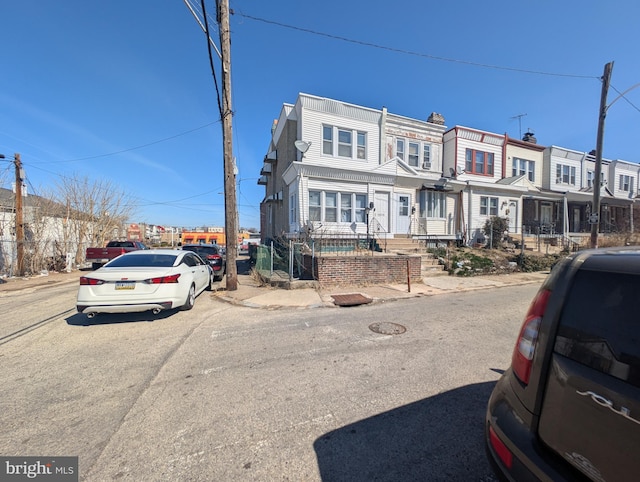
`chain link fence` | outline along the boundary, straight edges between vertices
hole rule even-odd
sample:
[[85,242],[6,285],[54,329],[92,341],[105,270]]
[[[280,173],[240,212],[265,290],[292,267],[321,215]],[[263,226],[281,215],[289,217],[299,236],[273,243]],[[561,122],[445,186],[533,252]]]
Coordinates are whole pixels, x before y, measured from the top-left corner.
[[[85,250],[88,245],[84,243],[63,243],[53,240],[43,240],[39,241],[24,241],[23,246],[23,275],[33,275],[48,271],[63,271],[76,269],[84,265]],[[15,240],[6,240],[0,240],[0,277],[13,277],[18,273],[17,244]]]

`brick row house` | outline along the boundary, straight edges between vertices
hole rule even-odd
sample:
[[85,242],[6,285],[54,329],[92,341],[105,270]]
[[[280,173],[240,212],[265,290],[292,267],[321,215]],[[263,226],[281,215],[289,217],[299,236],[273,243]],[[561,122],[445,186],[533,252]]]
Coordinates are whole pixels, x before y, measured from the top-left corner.
[[[453,242],[470,245],[484,242],[483,227],[491,216],[507,217],[510,236],[543,235],[577,242],[589,233],[595,166],[594,154],[559,147],[539,145],[533,134],[528,131],[522,140],[459,125],[448,129],[441,114],[433,113],[426,120],[412,119],[388,112],[386,108],[375,109],[301,93],[294,104],[285,104],[272,126],[272,137],[257,184],[265,186],[265,196],[261,204],[261,232],[264,240],[301,236],[345,238],[371,237],[380,240],[403,237],[425,240],[430,243]],[[603,159],[601,181],[601,232],[633,232],[633,208],[638,190],[640,165],[625,161]]]

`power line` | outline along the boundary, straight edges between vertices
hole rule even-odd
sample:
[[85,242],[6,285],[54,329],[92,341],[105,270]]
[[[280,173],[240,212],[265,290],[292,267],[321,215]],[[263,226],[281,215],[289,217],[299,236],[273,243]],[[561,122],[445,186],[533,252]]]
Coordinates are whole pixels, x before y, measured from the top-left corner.
[[622,99],[623,99],[630,105],[635,109],[640,112],[640,108],[639,108],[635,105],[625,96],[617,89],[614,86],[610,85],[611,88],[619,94]]
[[245,14],[233,10],[232,14],[245,18],[302,32],[368,47],[425,58],[433,60],[469,65],[477,67],[487,68],[517,72],[531,74],[551,76],[590,79],[600,79],[600,77],[591,75],[567,74],[525,69],[488,64],[465,60],[449,58],[402,49],[349,38],[291,25]]
[[145,144],[121,150],[109,153],[73,159],[56,161],[45,161],[29,164],[45,164],[76,162],[111,156],[128,152],[140,149],[171,140],[207,127],[220,122],[220,119],[202,126],[168,137]]

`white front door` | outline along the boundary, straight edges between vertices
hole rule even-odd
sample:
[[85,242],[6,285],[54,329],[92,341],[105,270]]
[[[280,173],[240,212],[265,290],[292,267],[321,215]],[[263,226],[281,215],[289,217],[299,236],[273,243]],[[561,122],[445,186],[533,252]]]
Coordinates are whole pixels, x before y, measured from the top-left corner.
[[505,216],[508,218],[509,230],[509,234],[515,234],[519,232],[518,225],[518,201],[511,199],[508,203],[508,211]]
[[374,221],[371,228],[377,235],[384,237],[390,232],[389,217],[389,204],[390,196],[388,192],[375,192],[374,197],[374,210],[373,217]]
[[410,234],[410,214],[411,196],[406,194],[395,194],[395,202],[396,228],[396,234]]

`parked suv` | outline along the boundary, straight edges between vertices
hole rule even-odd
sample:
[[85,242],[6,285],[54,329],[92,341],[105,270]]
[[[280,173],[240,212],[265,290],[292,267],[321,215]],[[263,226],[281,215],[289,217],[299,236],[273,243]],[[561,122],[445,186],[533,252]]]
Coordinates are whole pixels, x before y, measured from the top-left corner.
[[188,250],[196,253],[206,262],[211,266],[214,276],[214,280],[219,281],[223,279],[226,269],[226,259],[222,252],[221,247],[216,244],[185,244],[181,246],[183,250]]
[[614,248],[583,251],[565,259],[556,265],[531,303],[515,346],[511,366],[498,381],[488,403],[485,431],[487,453],[496,473],[503,479],[517,481],[550,480],[636,481],[640,475],[640,457],[636,454],[640,445],[640,248]]

